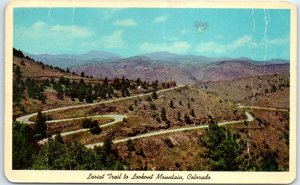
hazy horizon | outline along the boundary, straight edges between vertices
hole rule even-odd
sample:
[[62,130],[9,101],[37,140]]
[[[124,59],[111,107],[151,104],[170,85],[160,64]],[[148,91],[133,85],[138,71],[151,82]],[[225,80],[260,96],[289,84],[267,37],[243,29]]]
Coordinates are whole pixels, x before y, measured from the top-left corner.
[[[69,55],[73,56],[78,55],[83,55],[87,54],[91,52],[104,52],[106,53],[115,55],[120,57],[122,59],[120,60],[133,57],[145,56],[150,54],[161,53],[167,53],[179,56],[180,57],[188,56],[203,57],[219,59],[226,58],[235,60],[240,59],[245,59],[252,60],[258,62],[265,62],[262,60],[257,60],[247,57],[242,56],[233,58],[231,57],[226,56],[214,57],[210,57],[203,55],[185,54],[177,54],[166,51],[160,51],[148,53],[142,53],[138,55],[128,56],[125,57],[111,52],[109,52],[98,50],[92,50],[82,53],[78,53],[74,54],[70,53],[63,53],[59,54],[53,53],[33,53],[27,52],[21,49],[17,48],[14,49],[20,50],[25,54],[40,56],[44,55],[55,56],[62,56],[64,55],[68,56]],[[267,59],[266,61],[276,60],[280,60],[289,61],[290,63],[290,59],[276,58],[271,58],[273,59]]]

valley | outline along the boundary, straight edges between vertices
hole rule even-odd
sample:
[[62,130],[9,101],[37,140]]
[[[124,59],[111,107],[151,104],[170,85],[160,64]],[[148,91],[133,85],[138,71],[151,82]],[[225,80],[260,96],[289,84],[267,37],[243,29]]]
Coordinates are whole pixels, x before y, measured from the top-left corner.
[[[113,61],[99,61],[101,65],[93,63],[64,69],[40,62],[25,55],[20,51],[14,49],[14,101],[13,108],[15,169],[24,169],[69,169],[154,170],[204,170],[229,171],[233,170],[248,171],[288,171],[289,129],[289,64],[270,63],[266,64],[250,61],[216,59],[191,56],[179,56],[170,54],[162,60],[166,53],[133,57],[124,59],[112,55]],[[95,164],[88,160],[94,158],[100,159]],[[224,151],[233,152],[230,159]],[[20,156],[25,156],[28,160],[24,162]],[[49,151],[53,158],[46,157]],[[194,59],[200,59],[204,62],[198,62]],[[223,160],[220,167],[218,160]],[[67,160],[74,161],[68,165]],[[213,159],[208,156],[218,156]]]

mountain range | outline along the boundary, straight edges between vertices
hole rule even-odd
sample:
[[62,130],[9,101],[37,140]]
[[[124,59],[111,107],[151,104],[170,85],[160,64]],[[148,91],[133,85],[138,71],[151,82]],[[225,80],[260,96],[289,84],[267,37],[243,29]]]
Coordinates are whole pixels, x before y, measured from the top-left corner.
[[41,61],[47,64],[55,66],[58,66],[65,69],[67,68],[71,68],[71,67],[84,65],[91,64],[95,64],[105,62],[116,61],[121,59],[121,57],[115,54],[107,52],[99,51],[90,51],[90,52],[82,54],[34,54],[24,53],[24,54],[37,61]]
[[102,78],[116,78],[114,77],[122,78],[123,76],[130,79],[135,79],[139,78],[143,80],[150,81],[158,80],[161,81],[169,81],[171,80],[181,84],[193,84],[202,81],[210,81],[229,80],[244,77],[271,74],[276,74],[289,72],[289,61],[287,60],[276,59],[265,61],[257,61],[242,57],[233,59],[228,57],[217,58],[192,55],[178,55],[167,52],[159,52],[151,53],[125,58],[111,53],[99,51],[92,51],[85,54],[69,55],[55,55],[43,54],[41,55],[25,54],[34,59],[54,66],[58,66],[64,68],[70,68],[71,71],[78,73],[84,72],[87,75]]

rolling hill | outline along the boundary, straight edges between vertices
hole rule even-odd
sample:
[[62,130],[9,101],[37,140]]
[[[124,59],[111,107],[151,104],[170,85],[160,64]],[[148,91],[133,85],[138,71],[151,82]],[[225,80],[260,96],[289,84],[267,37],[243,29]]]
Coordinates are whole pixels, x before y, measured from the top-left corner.
[[135,79],[137,76],[144,80],[149,81],[158,80],[160,81],[173,80],[181,84],[194,84],[201,81],[210,81],[229,80],[251,76],[275,74],[279,74],[289,72],[289,62],[282,60],[273,60],[264,62],[254,61],[248,59],[224,60],[216,62],[210,62],[206,60],[204,61],[199,59],[198,64],[195,59],[194,61],[182,61],[175,59],[171,61],[170,57],[175,57],[168,54],[170,61],[154,60],[153,56],[140,56],[132,57],[112,62],[104,62],[106,63],[78,66],[70,69],[72,71],[78,73],[83,72],[88,75],[91,75],[102,78],[106,76],[111,78],[124,76],[130,79]]
[[180,68],[175,64],[163,62],[155,61],[147,57],[141,56],[137,56],[113,62],[107,62],[100,65],[90,65],[75,67],[70,70],[76,73],[80,73],[82,70],[86,74],[91,74],[96,77],[102,78],[106,77],[111,78],[116,78],[114,77],[122,78],[123,76],[130,79],[135,79],[140,78],[141,80],[150,81],[158,80],[159,81],[177,81],[177,83],[190,84],[194,83],[193,77],[189,73],[189,72],[182,68]]
[[[33,169],[49,169],[49,163],[39,160],[45,158],[45,153],[58,154],[53,158],[58,158],[62,161],[67,161],[88,146],[103,143],[103,147],[83,153],[85,157],[93,151],[105,151],[105,155],[117,156],[115,160],[109,157],[110,161],[120,160],[128,170],[213,170],[205,155],[209,148],[198,142],[204,138],[210,138],[209,129],[203,129],[211,126],[211,130],[219,128],[213,138],[218,137],[218,153],[230,152],[233,146],[239,147],[237,155],[227,161],[234,161],[241,159],[234,170],[249,171],[285,171],[289,169],[288,153],[289,149],[289,95],[289,74],[284,72],[289,70],[289,64],[278,64],[262,63],[243,58],[236,60],[225,60],[204,64],[191,63],[172,60],[168,61],[162,61],[149,56],[137,56],[120,60],[87,65],[74,68],[79,74],[83,68],[86,74],[95,74],[103,79],[82,77],[61,68],[48,65],[25,57],[21,51],[14,50],[13,109],[13,117],[18,121],[22,121],[26,118],[33,118],[36,123],[36,127],[26,127],[31,135],[25,147],[19,147],[19,143],[14,144],[15,158],[29,146],[40,144],[39,137],[46,138],[46,134],[60,136],[59,147],[63,149],[61,153],[75,152],[66,157],[55,150],[48,150],[47,145],[36,147],[36,154],[30,155],[25,159],[32,160],[27,165]],[[95,133],[95,128],[90,122],[90,128],[85,128],[87,118],[92,118],[100,129]],[[159,81],[173,81],[188,84],[199,83],[195,86],[183,85],[177,85],[173,82],[165,83]],[[19,136],[22,131],[18,130],[19,125],[15,123],[14,132],[14,137]],[[258,106],[267,106],[272,109],[254,108],[248,108],[253,105]],[[84,166],[89,170],[96,169],[101,171],[102,167]],[[45,119],[50,119],[43,128],[38,127]],[[49,110],[35,116],[31,114],[40,110]],[[59,141],[56,137],[54,141],[46,139],[51,145]],[[177,57],[170,54],[160,53],[160,57],[164,56]],[[55,166],[55,169],[66,170],[65,166]],[[271,155],[273,160],[266,166],[264,161],[268,161]],[[224,138],[227,143],[225,150],[223,143],[219,144]],[[78,165],[82,163],[82,158],[76,158]],[[211,124],[222,124],[222,128],[216,127]],[[95,163],[87,161],[83,165],[90,165]],[[110,150],[106,150],[104,145],[108,143]],[[197,83],[204,79],[213,81]],[[135,80],[121,78],[124,76]],[[125,142],[113,143],[119,140]],[[74,141],[77,147],[74,149]],[[109,164],[110,168],[115,165]],[[20,166],[25,169],[29,167]],[[226,170],[231,169],[231,165]],[[243,77],[248,75],[252,77]],[[280,108],[285,110],[276,110]]]
[[193,72],[192,75],[199,81],[209,81],[230,80],[235,79],[252,76],[263,75],[279,74],[284,73],[289,71],[289,64],[276,64],[264,63],[254,62],[239,60],[231,60],[229,61],[224,61],[212,63],[205,66],[199,70]]
[[55,55],[45,54],[39,55],[25,54],[38,61],[42,61],[47,64],[55,66],[59,66],[65,69],[70,68],[72,72],[80,73],[83,72],[87,75],[103,78],[106,77],[110,78],[121,77],[125,77],[131,79],[141,78],[142,80],[151,81],[157,80],[164,81],[173,80],[181,84],[194,84],[201,81],[211,81],[228,80],[252,76],[284,73],[289,71],[289,60],[275,59],[264,61],[257,61],[242,57],[236,59],[225,57],[216,58],[210,57],[191,55],[179,55],[163,51],[161,52],[148,53],[141,55],[127,58],[123,58],[115,54],[99,51],[91,51],[85,54],[69,55]]

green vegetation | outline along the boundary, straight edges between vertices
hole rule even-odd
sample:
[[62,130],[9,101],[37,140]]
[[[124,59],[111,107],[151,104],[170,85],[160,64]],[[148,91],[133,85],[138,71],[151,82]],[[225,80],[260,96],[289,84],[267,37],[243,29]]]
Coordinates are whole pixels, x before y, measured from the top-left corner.
[[120,160],[117,154],[113,151],[109,142],[106,142],[103,147],[96,147],[93,149],[87,149],[82,145],[78,143],[64,144],[61,140],[56,137],[54,140],[50,139],[47,144],[43,145],[40,150],[38,154],[35,158],[33,165],[31,169],[40,170],[123,170],[128,167]]
[[170,105],[170,108],[174,109],[175,108],[173,100],[170,100],[169,107]]
[[36,156],[38,152],[38,147],[36,143],[35,142],[35,137],[34,139],[31,133],[34,131],[28,126],[18,122],[14,122],[16,123],[13,123],[13,151],[12,157],[13,159],[12,164],[13,169],[27,169],[31,167],[34,161],[34,156]]
[[158,97],[157,92],[154,90],[152,93],[152,97],[153,99],[157,99]]
[[167,115],[166,110],[163,106],[161,109],[161,120],[163,121],[167,121],[167,116],[166,113]]
[[36,140],[32,135],[34,131],[28,126],[18,122],[13,123],[13,169],[23,169],[46,170],[122,170],[127,169],[126,165],[120,160],[118,155],[112,149],[111,145],[111,141],[109,138],[105,140],[105,143],[103,147],[96,147],[93,149],[86,149],[83,145],[76,143],[71,143],[65,144],[59,132],[54,139],[49,138],[48,143],[43,145],[40,147],[37,145]]
[[134,145],[131,139],[128,140],[126,146],[127,144],[127,150],[130,152],[134,151],[135,149]]
[[44,89],[45,91],[46,86],[43,85],[48,83],[37,84],[33,79],[27,78],[25,83],[27,87],[28,96],[31,98],[40,100],[41,101],[44,103],[45,103],[46,97],[44,94]]
[[13,67],[15,77],[13,81],[13,103],[15,103],[15,105],[19,107],[21,106],[20,102],[25,96],[24,97],[24,92],[26,88],[24,81],[22,79],[22,71],[21,71],[19,66],[14,66],[14,69]]
[[47,126],[46,122],[47,118],[46,116],[42,115],[41,111],[38,111],[37,118],[35,122],[35,133],[34,138],[39,139],[47,137]]
[[192,122],[189,115],[187,114],[184,115],[184,120],[186,124],[192,124]]
[[241,156],[243,152],[245,145],[244,141],[238,133],[232,133],[224,127],[219,127],[217,123],[211,118],[210,119],[209,127],[210,128],[206,129],[206,133],[205,137],[200,137],[200,145],[206,148],[205,152],[201,153],[202,157],[206,158],[210,167],[212,171],[234,171],[239,169],[241,162]]
[[99,135],[101,133],[101,129],[97,120],[85,119],[84,120],[82,124],[82,127],[85,128],[89,128],[91,133],[97,135]]

